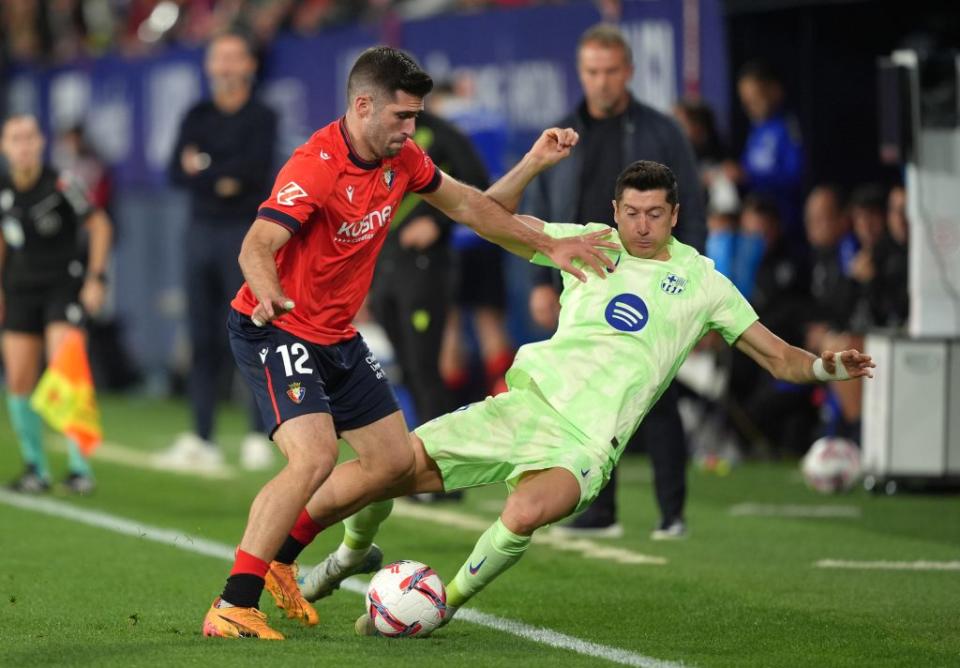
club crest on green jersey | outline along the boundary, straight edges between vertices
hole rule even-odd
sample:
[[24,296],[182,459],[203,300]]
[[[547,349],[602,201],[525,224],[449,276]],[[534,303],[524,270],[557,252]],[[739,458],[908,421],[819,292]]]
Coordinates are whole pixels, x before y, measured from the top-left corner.
[[687,282],[685,278],[682,278],[670,272],[661,282],[660,287],[662,291],[668,294],[675,295],[682,293],[684,291]]

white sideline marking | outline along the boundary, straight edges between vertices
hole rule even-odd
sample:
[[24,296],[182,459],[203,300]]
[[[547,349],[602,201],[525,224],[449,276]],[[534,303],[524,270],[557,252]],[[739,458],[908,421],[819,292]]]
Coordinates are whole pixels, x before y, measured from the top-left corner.
[[[172,546],[186,551],[230,561],[234,559],[234,547],[170,529],[150,525],[100,511],[85,509],[57,500],[27,496],[0,489],[0,502],[18,508],[37,512]],[[618,648],[596,643],[543,628],[465,608],[458,613],[458,619],[517,636],[523,639],[624,665],[646,668],[681,668],[684,664],[661,660]],[[342,588],[365,596],[367,584],[356,578],[350,578],[343,583]]]
[[[138,468],[175,474],[222,480],[234,478],[236,474],[235,468],[225,465],[216,470],[184,470],[165,467],[158,464],[155,459],[156,452],[146,452],[128,447],[115,443],[105,441],[98,446],[91,458],[94,462],[101,461]],[[66,440],[56,438],[53,442],[53,450],[59,452],[67,452]]]
[[[584,557],[609,560],[625,564],[666,565],[669,561],[662,557],[648,555],[617,547],[603,545],[589,539],[573,539],[542,532],[533,534],[532,543],[548,546],[561,551],[579,552]],[[394,504],[393,515],[483,533],[490,525],[492,520],[455,511],[438,508],[434,505],[417,504],[397,499]]]
[[[533,543],[545,545],[561,551],[579,552],[587,558],[610,560],[623,564],[664,565],[668,563],[667,559],[635,552],[626,549],[603,545],[587,539],[572,539],[542,532],[533,536]],[[216,479],[227,479],[235,476],[235,469],[225,465],[220,471],[183,471],[157,466],[152,454],[110,442],[103,442],[94,454],[93,459],[144,469],[183,475],[192,475]],[[491,521],[476,516],[409,503],[399,499],[393,512],[397,516],[416,519],[473,531],[486,531]],[[66,451],[65,440],[54,443],[56,451]]]
[[814,566],[818,568],[872,570],[899,570],[922,571],[960,571],[960,561],[927,561],[923,560],[913,561],[853,561],[829,559],[823,559],[815,562]]
[[845,505],[790,505],[746,503],[742,503],[730,507],[729,514],[735,516],[781,517],[800,518],[841,518],[856,519],[861,517],[862,511],[860,507]]

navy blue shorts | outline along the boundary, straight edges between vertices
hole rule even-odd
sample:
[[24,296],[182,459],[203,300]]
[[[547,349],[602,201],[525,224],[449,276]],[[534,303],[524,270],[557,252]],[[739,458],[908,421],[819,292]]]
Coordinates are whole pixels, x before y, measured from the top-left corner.
[[366,426],[400,409],[397,400],[379,363],[359,334],[348,340],[330,345],[314,344],[271,325],[261,328],[256,327],[247,316],[231,308],[227,322],[230,345],[239,368],[254,394],[268,434],[272,435],[282,422],[298,416],[315,413],[329,413],[332,417],[337,433]]

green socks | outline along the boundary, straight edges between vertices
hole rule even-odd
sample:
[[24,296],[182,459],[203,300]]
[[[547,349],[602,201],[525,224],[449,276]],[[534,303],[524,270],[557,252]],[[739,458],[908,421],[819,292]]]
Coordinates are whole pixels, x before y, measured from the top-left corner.
[[506,528],[500,518],[481,536],[469,558],[460,569],[453,580],[446,586],[447,602],[448,607],[458,608],[519,560],[530,544],[532,537],[517,535]]
[[393,505],[393,500],[388,500],[372,503],[343,521],[345,531],[343,543],[348,549],[366,551],[372,544],[381,523],[390,515]]
[[35,469],[37,475],[46,480],[50,478],[49,469],[42,443],[42,425],[40,416],[31,408],[28,396],[7,393],[7,404],[12,426],[17,437],[24,462]]
[[74,439],[67,437],[68,449],[68,469],[70,473],[92,478],[92,469],[86,457],[82,454],[78,445]]

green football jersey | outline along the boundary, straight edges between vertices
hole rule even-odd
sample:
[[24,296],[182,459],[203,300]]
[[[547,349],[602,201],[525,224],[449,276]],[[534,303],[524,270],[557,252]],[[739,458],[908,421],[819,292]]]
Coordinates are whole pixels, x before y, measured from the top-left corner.
[[[758,318],[752,307],[728,279],[714,269],[712,261],[671,237],[668,247],[671,259],[664,261],[635,258],[624,249],[607,251],[618,266],[603,280],[591,272],[585,284],[564,272],[558,331],[548,340],[522,346],[507,377],[508,385],[517,385],[528,379],[533,380],[548,403],[582,432],[588,442],[608,447],[612,444],[618,456],[646,414],[671,382],[688,353],[708,330],[717,330],[730,345]],[[585,227],[577,224],[546,224],[543,231],[555,239],[607,228],[593,222]]]

